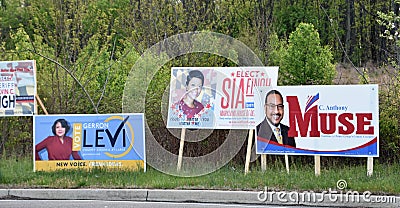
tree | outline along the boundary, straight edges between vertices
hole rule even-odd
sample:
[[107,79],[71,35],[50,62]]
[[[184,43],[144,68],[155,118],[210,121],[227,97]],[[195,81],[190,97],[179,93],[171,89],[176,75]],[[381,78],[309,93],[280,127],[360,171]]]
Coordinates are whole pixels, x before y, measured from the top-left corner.
[[289,39],[288,47],[286,52],[283,57],[278,83],[285,85],[317,84],[331,84],[336,72],[333,64],[332,63],[332,54],[327,46],[322,47],[320,43],[319,35],[312,24],[300,23],[296,30],[290,34]]
[[36,60],[40,57],[37,66],[38,70],[37,77],[38,92],[49,113],[108,113],[121,112],[121,100],[125,78],[138,56],[132,45],[116,31],[115,24],[119,22],[119,18],[116,18],[115,5],[109,6],[106,1],[84,1],[45,2],[33,0],[27,11],[32,17],[31,23],[28,29],[29,38],[25,42],[18,40],[14,41],[16,46],[24,42],[24,46],[16,50],[17,54],[22,49],[29,53]]
[[400,143],[400,99],[400,73],[399,69],[400,63],[400,54],[399,50],[400,44],[400,13],[399,15],[400,0],[394,0],[393,11],[383,12],[378,11],[377,13],[379,17],[377,20],[378,24],[382,26],[385,30],[381,35],[391,46],[387,52],[389,63],[387,67],[387,72],[392,75],[388,77],[380,87],[380,92],[379,96],[380,104],[380,122],[379,124],[381,140],[380,141],[382,145],[381,151],[383,156],[390,158],[394,161],[398,161],[400,149],[399,143]]

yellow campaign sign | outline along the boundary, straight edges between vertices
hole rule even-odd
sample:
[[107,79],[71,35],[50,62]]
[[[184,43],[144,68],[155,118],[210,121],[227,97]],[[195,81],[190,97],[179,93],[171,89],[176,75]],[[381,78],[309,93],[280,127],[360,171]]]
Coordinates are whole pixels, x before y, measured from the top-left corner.
[[135,171],[141,169],[145,169],[143,160],[53,160],[49,161],[35,161],[35,171],[50,171],[70,169],[80,169],[87,170],[99,168],[111,169],[130,170]]
[[74,123],[73,126],[73,146],[72,150],[75,151],[79,151],[81,150],[82,136],[82,123]]

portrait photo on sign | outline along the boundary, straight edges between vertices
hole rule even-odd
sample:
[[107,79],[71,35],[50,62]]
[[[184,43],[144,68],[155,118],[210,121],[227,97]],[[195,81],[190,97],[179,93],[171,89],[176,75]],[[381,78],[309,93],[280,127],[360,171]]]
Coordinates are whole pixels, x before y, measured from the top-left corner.
[[255,109],[257,117],[256,134],[257,141],[256,144],[256,150],[257,154],[262,154],[267,148],[269,144],[279,147],[281,151],[290,151],[290,149],[296,147],[296,143],[295,138],[288,135],[289,129],[286,112],[287,112],[286,105],[284,97],[280,91],[273,87],[256,87],[255,94]]
[[45,159],[52,160],[71,160],[69,159],[81,160],[82,158],[79,151],[73,151],[73,139],[69,133],[71,129],[71,125],[66,119],[62,118],[57,118],[54,122],[51,127],[51,131],[53,135],[48,136],[35,145],[35,161],[42,160],[41,154],[43,154]]
[[168,114],[167,127],[172,128],[199,127],[198,128],[212,127],[214,122],[214,116],[213,112],[214,106],[216,82],[212,77],[215,77],[214,71],[210,68],[176,68],[172,67],[171,72],[170,93]]

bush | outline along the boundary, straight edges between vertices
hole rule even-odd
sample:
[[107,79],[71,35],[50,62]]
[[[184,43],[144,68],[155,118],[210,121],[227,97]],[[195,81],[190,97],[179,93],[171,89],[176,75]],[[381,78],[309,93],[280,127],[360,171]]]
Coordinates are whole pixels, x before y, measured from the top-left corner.
[[320,40],[319,35],[312,24],[300,23],[295,32],[290,33],[288,47],[282,58],[283,59],[280,68],[278,83],[280,85],[290,85],[331,84],[336,72],[334,65],[332,63],[333,57],[331,52],[328,47],[322,47],[320,44]]
[[379,128],[380,142],[380,156],[384,162],[394,162],[400,160],[400,107],[400,83],[398,79],[394,78],[388,83],[382,84],[380,86],[380,96],[379,94],[380,104],[379,110],[380,118]]

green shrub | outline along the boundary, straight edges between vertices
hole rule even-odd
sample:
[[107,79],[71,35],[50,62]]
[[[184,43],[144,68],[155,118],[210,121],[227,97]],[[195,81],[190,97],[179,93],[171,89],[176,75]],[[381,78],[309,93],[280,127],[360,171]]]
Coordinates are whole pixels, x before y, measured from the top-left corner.
[[400,85],[399,80],[393,79],[390,84],[384,84],[380,85],[379,106],[380,124],[379,122],[380,142],[380,156],[384,161],[389,162],[398,161],[400,158]]
[[300,23],[295,31],[290,34],[289,39],[288,47],[286,51],[283,55],[279,73],[278,84],[281,85],[330,84],[335,76],[336,71],[332,63],[333,59],[332,53],[328,47],[323,47],[321,46],[318,32],[312,24]]

